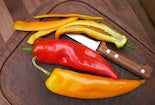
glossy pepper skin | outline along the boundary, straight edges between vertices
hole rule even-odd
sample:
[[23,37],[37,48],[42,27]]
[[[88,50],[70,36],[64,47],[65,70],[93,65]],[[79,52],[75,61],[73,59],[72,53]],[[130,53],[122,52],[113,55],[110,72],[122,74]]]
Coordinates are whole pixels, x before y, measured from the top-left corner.
[[126,44],[127,40],[127,37],[125,35],[121,34],[115,30],[105,24],[87,20],[77,20],[73,22],[71,22],[69,23],[64,25],[57,30],[55,34],[55,38],[57,39],[62,35],[65,33],[84,33],[84,35],[87,35],[98,40],[104,41],[108,42],[113,43],[115,44],[117,48],[121,48],[122,47]]
[[51,91],[57,94],[66,96],[71,97],[85,99],[90,99],[107,98],[112,97],[124,94],[129,92],[133,90],[138,87],[146,81],[144,80],[129,80],[121,79],[115,80],[110,78],[106,78],[104,77],[91,75],[87,74],[83,74],[75,72],[68,70],[64,70],[56,67],[45,83],[47,88]]
[[96,52],[82,45],[71,41],[56,39],[46,39],[38,38],[35,42],[33,48],[33,54],[37,57],[37,61],[39,62],[51,64],[56,64],[64,66],[66,66],[80,70],[93,73],[96,74],[108,76],[114,79],[118,79],[118,77],[116,73],[111,66],[107,63],[105,59]]
[[50,33],[51,33],[56,30],[56,28],[54,29],[55,28],[47,30],[42,30],[35,33],[30,36],[27,42],[27,43],[32,44],[34,43],[37,38],[48,35]]
[[103,17],[97,17],[85,15],[79,14],[44,14],[42,15],[34,16],[34,18],[41,18],[54,17],[64,17],[62,18],[71,17],[78,17],[80,19],[90,20],[97,21],[99,22],[103,20]]
[[50,21],[44,22],[46,21],[32,22],[20,21],[16,21],[13,26],[13,27],[15,30],[26,31],[38,31],[51,29],[55,29],[60,27],[61,26],[66,24],[67,23],[74,21],[78,19],[77,17],[70,17],[72,18],[61,19],[63,20]]

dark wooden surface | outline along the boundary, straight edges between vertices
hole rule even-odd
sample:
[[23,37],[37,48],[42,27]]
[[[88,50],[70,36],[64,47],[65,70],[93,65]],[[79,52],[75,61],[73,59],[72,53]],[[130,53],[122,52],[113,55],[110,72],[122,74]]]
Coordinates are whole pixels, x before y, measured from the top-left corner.
[[141,0],[142,3],[148,13],[149,17],[151,18],[154,23],[155,23],[155,12],[154,11],[155,9],[154,4],[155,6],[155,1],[153,0]]
[[[104,23],[106,23],[115,29],[122,33],[126,34],[129,40],[137,49],[133,51],[129,49],[125,48],[118,50],[112,45],[108,43],[108,47],[132,59],[141,64],[148,64],[153,67],[153,72],[155,68],[155,52],[154,28],[146,14],[146,12],[141,4],[138,0],[133,1],[131,0],[83,0],[44,0],[1,0],[0,3],[0,14],[1,18],[0,23],[0,65],[1,69],[0,80],[0,105],[80,105],[119,105],[155,105],[155,71],[149,80],[142,86],[131,93],[116,97],[112,98],[105,99],[91,100],[85,100],[70,98],[62,96],[56,95],[47,90],[44,84],[45,79],[46,81],[46,76],[41,73],[34,68],[31,62],[32,55],[31,53],[22,51],[21,48],[25,46],[29,46],[26,42],[28,37],[33,33],[15,31],[11,28],[14,21],[19,20],[25,20],[30,21],[35,20],[31,17],[34,15],[48,13],[80,13],[84,14],[97,16],[101,16],[105,17]],[[139,79],[137,76],[127,71],[121,67],[108,60],[108,61],[113,67],[117,72],[121,78],[134,79]],[[57,66],[55,65],[40,64],[51,71],[53,70],[51,69]]]

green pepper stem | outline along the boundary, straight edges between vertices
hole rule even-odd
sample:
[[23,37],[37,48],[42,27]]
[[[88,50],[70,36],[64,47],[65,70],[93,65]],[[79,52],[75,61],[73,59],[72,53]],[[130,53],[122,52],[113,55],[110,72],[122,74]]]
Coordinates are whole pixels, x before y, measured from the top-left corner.
[[51,73],[42,67],[36,64],[36,57],[35,55],[32,59],[32,62],[34,66],[45,74],[48,76],[46,77],[50,76]]
[[32,52],[32,48],[30,47],[26,47],[22,48],[22,50]]
[[129,48],[134,50],[136,48],[127,41],[125,44],[125,47]]

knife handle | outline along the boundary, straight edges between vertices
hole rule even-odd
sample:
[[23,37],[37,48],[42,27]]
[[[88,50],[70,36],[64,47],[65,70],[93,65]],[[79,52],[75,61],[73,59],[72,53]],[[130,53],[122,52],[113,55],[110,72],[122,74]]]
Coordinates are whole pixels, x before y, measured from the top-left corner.
[[98,47],[97,52],[98,52],[105,57],[111,60],[117,64],[128,70],[133,73],[143,78],[148,79],[150,76],[152,72],[152,67],[151,67],[148,65],[141,65],[130,59],[120,54],[119,54],[116,52],[107,48],[105,44],[105,42],[101,42],[100,46]]

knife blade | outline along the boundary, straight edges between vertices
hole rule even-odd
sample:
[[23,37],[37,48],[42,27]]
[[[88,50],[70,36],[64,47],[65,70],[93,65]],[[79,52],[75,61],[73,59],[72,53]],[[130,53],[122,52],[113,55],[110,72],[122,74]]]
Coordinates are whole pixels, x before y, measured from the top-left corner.
[[143,65],[139,64],[136,62],[120,54],[119,54],[111,49],[109,49],[106,45],[106,43],[102,41],[94,40],[84,35],[80,34],[66,34],[67,36],[76,41],[82,44],[95,51],[96,51],[101,55],[102,55],[107,58],[119,65],[121,66],[127,70],[143,78],[148,79],[151,75],[152,71],[152,67],[148,65]]
[[92,40],[92,39],[85,36],[86,35],[78,34],[66,34],[67,36],[82,44],[95,51],[96,51],[101,42],[102,41]]

